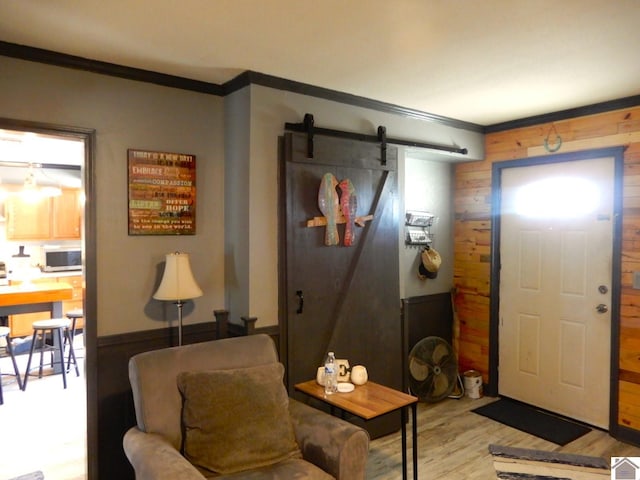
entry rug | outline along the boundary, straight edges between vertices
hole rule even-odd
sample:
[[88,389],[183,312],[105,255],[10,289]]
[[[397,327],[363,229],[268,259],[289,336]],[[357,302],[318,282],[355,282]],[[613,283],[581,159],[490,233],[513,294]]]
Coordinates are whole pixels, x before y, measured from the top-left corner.
[[612,478],[610,466],[610,462],[603,458],[581,455],[520,448],[496,445],[489,445],[489,450],[491,454],[498,479],[506,479],[510,480],[523,479],[531,480],[536,479],[552,480],[553,479],[608,480]]
[[10,480],[44,480],[44,475],[41,471],[37,471],[35,472],[34,472],[9,479]]
[[510,399],[502,398],[497,401],[472,410],[473,412],[522,431],[562,446],[569,443],[591,431],[591,428],[539,410],[534,407]]

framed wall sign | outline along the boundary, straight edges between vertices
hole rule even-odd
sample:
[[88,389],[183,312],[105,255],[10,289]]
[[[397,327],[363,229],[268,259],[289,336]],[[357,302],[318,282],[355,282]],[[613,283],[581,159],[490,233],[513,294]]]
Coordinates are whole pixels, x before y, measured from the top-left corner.
[[196,221],[196,155],[128,149],[128,235],[195,235]]

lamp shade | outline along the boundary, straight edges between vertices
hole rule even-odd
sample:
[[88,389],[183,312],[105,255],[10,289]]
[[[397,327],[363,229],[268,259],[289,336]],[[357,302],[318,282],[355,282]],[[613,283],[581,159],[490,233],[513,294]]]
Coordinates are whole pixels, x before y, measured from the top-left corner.
[[195,281],[190,265],[189,256],[187,253],[176,252],[167,254],[164,272],[161,282],[157,290],[153,296],[154,299],[161,300],[176,301],[195,298],[203,295],[202,291]]

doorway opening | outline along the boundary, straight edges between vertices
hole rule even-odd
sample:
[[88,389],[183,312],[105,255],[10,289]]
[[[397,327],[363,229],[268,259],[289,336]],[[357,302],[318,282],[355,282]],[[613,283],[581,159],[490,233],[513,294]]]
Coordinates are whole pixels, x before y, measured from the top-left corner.
[[[10,338],[13,344],[20,373],[24,379],[32,332],[31,322],[62,311],[63,318],[69,310],[83,310],[82,322],[74,343],[82,352],[78,361],[81,375],[77,378],[72,365],[67,376],[67,389],[63,388],[60,372],[38,379],[37,369],[30,375],[27,387],[22,392],[7,374],[13,372],[9,358],[2,358],[4,405],[0,405],[0,418],[5,426],[14,425],[10,434],[2,436],[3,463],[0,467],[0,477],[9,478],[40,470],[47,476],[73,479],[90,478],[97,469],[90,459],[96,456],[95,404],[96,312],[95,289],[95,236],[93,199],[93,158],[95,135],[94,130],[7,119],[0,119],[0,259],[5,265],[7,289],[33,286],[37,289],[44,285],[63,285],[71,287],[71,298],[66,297],[51,311],[7,315],[1,320],[11,328]],[[51,262],[46,258],[60,257],[57,253],[81,251],[81,261]],[[64,428],[56,430],[57,421],[50,417],[64,418]],[[47,448],[41,449],[33,444],[46,441]],[[40,358],[34,354],[32,364],[38,364]]]

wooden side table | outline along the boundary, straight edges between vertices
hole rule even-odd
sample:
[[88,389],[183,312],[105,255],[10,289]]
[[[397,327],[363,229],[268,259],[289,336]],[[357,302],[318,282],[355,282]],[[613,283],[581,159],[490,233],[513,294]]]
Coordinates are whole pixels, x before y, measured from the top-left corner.
[[347,393],[337,393],[330,395],[324,394],[324,388],[314,380],[295,384],[295,389],[311,397],[350,413],[365,420],[369,420],[397,410],[401,410],[403,480],[407,480],[407,456],[406,452],[407,442],[406,424],[407,420],[407,409],[410,405],[412,412],[412,435],[413,457],[413,479],[418,480],[417,467],[417,408],[418,398],[388,387],[369,381],[363,385],[355,387],[354,391]]

